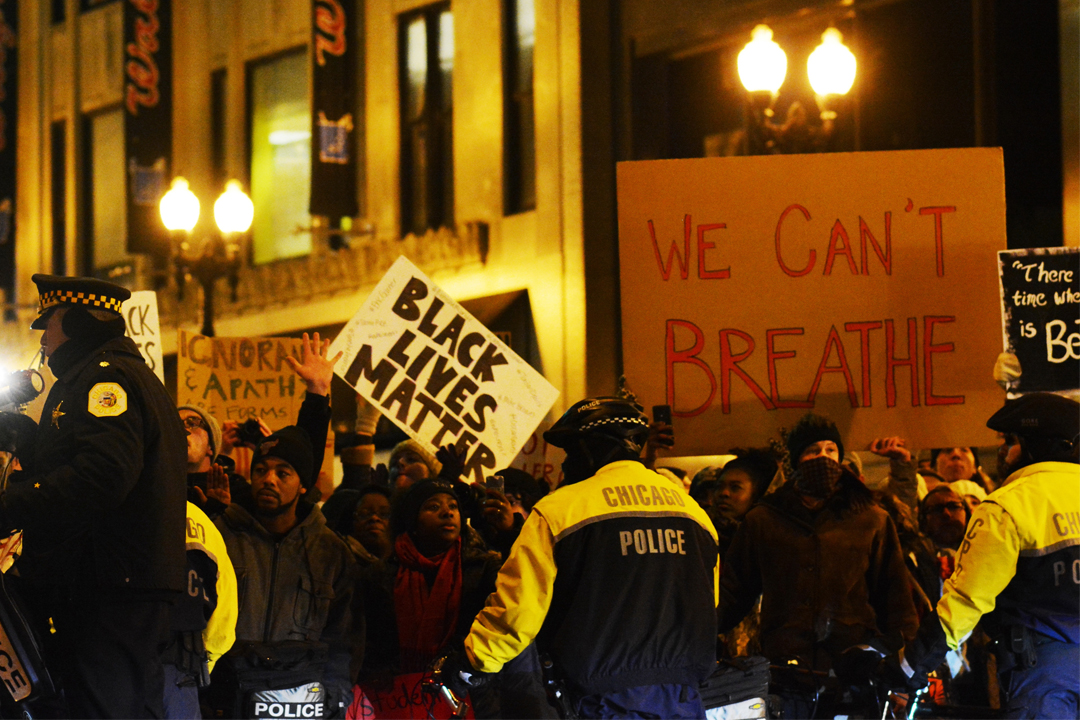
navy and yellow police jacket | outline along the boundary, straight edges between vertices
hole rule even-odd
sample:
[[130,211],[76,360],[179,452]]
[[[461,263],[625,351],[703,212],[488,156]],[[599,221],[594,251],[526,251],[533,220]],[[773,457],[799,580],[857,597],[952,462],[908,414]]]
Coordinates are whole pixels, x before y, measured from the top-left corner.
[[1080,464],[1044,462],[1031,465],[1011,474],[1005,485],[990,495],[972,514],[953,575],[946,581],[937,611],[949,645],[954,650],[968,637],[982,616],[987,614],[991,634],[1011,625],[1021,625],[1062,642],[1080,644]]
[[594,477],[556,490],[536,504],[499,574],[495,590],[473,624],[464,647],[475,669],[495,673],[536,639],[540,652],[549,652],[560,671],[585,693],[612,692],[639,685],[700,683],[714,670],[715,661],[718,552],[716,531],[703,509],[666,479],[632,460],[606,464]]

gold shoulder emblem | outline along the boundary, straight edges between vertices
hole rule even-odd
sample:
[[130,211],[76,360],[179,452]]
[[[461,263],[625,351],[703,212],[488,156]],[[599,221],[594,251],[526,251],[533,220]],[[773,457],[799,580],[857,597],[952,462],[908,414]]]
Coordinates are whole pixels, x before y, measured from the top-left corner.
[[96,417],[114,417],[123,414],[127,409],[127,398],[126,391],[117,383],[109,382],[95,384],[89,392],[88,403],[88,412]]

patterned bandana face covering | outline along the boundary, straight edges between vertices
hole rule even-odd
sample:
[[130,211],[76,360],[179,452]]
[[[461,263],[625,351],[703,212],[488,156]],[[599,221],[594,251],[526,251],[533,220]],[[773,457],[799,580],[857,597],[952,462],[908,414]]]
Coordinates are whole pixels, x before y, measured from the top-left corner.
[[832,495],[835,490],[842,472],[841,466],[831,458],[822,456],[800,463],[794,475],[794,485],[797,491],[810,497],[821,499],[826,499]]

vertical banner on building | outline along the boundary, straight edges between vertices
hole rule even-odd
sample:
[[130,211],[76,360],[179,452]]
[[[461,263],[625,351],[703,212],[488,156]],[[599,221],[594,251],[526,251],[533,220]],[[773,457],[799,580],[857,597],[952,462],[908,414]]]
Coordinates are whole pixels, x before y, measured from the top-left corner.
[[17,34],[18,9],[17,0],[0,0],[0,294],[6,302],[13,302],[15,258],[14,208],[16,185],[16,179],[17,80],[18,73]]
[[169,236],[160,219],[158,204],[167,187],[171,164],[172,142],[172,85],[171,0],[124,0],[124,78],[126,198],[128,234],[126,246],[129,252],[168,255]]
[[312,116],[312,156],[310,213],[335,219],[357,216],[356,144],[355,113],[356,97],[356,73],[359,62],[356,2],[352,0],[312,0],[313,95]]

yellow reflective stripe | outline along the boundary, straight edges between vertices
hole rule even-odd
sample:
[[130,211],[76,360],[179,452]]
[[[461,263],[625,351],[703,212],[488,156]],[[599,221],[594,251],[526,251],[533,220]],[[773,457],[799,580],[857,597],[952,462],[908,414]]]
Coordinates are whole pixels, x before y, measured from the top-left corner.
[[555,536],[555,541],[560,542],[569,535],[591,524],[619,518],[652,518],[675,517],[688,519],[695,522],[700,522],[691,512],[669,511],[620,511],[588,518],[564,529]]
[[1015,575],[1020,543],[1016,522],[1006,510],[992,502],[983,502],[972,514],[953,575],[944,583],[942,596],[937,605],[937,611],[950,647],[955,650],[967,639],[982,616],[994,609],[998,595],[1004,590]]
[[557,568],[554,559],[554,539],[545,516],[534,508],[497,577],[495,592],[488,597],[484,608],[477,616],[465,641],[465,648],[470,661],[477,670],[492,673],[500,671],[505,663],[517,656],[531,644],[540,630],[550,606]]

